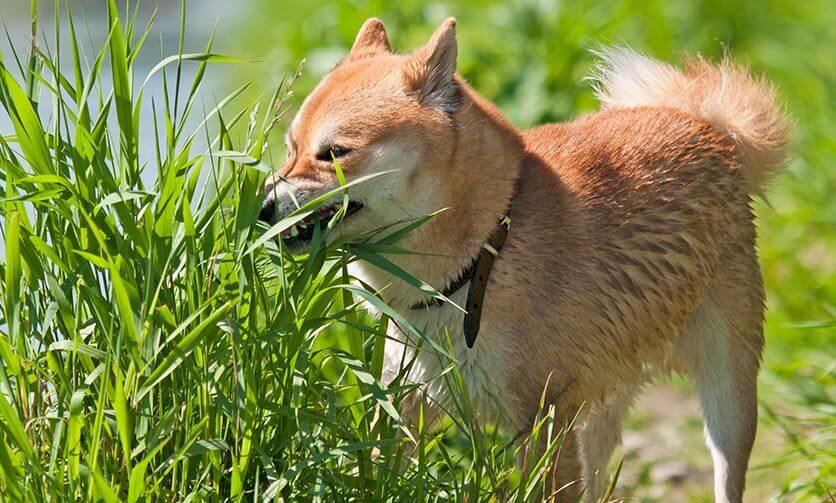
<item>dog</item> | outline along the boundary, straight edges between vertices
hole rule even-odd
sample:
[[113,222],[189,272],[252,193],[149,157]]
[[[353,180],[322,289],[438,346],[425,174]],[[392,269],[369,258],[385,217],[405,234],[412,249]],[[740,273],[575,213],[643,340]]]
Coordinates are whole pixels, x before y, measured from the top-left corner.
[[[547,382],[547,395],[564,425],[577,416],[581,425],[569,432],[562,446],[556,477],[557,487],[570,484],[558,497],[573,500],[585,486],[585,498],[595,500],[604,490],[603,470],[620,438],[621,424],[637,392],[655,377],[676,371],[694,381],[714,466],[714,489],[716,501],[741,501],[757,420],[756,382],[763,345],[764,289],[757,258],[752,196],[762,193],[768,180],[786,164],[791,124],[778,105],[774,88],[726,60],[715,64],[698,57],[686,58],[684,71],[627,49],[602,49],[593,81],[602,110],[568,123],[548,124],[520,132],[456,73],[457,44],[454,18],[441,23],[427,44],[408,54],[393,53],[383,23],[372,18],[362,26],[347,57],[325,76],[301,106],[286,135],[288,161],[266,182],[262,219],[273,223],[311,198],[340,186],[334,159],[347,179],[381,174],[349,190],[351,201],[338,234],[358,234],[446,209],[404,237],[399,245],[418,254],[387,256],[394,264],[448,296],[450,302],[437,302],[423,291],[364,261],[353,262],[350,273],[378,290],[383,300],[429,334],[447,333],[479,414],[519,431],[530,425]],[[436,377],[442,369],[433,350],[417,349],[397,327],[391,327],[384,374],[393,379],[405,359],[415,359],[408,379],[424,383],[421,398],[428,409],[445,403],[445,388]],[[290,249],[305,249],[311,237],[311,219],[283,234]],[[337,201],[316,216],[335,213]],[[490,243],[500,228],[502,242]]]

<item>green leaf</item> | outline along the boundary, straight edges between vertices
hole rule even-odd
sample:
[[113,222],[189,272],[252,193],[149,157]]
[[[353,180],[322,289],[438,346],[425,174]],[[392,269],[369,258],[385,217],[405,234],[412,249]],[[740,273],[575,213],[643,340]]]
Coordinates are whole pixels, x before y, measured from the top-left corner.
[[119,203],[123,203],[128,201],[140,199],[153,196],[152,193],[140,191],[128,191],[124,192],[120,192],[109,194],[103,198],[95,207],[94,210],[96,210]]
[[47,136],[42,127],[39,117],[27,95],[0,63],[0,94],[8,95],[8,101],[3,103],[11,119],[16,135],[16,141],[20,146],[24,156],[37,174],[53,174],[53,165],[49,148],[46,141]]
[[130,293],[120,273],[117,265],[108,262],[111,275],[113,294],[119,316],[121,332],[125,334],[132,343],[137,343],[136,317]]
[[415,277],[384,257],[368,250],[361,244],[350,244],[349,248],[357,257],[393,275],[427,295],[433,298],[439,299],[449,304],[464,313],[466,313],[465,309],[459,306],[441,293],[425,282]]
[[196,53],[192,54],[177,54],[165,58],[154,66],[147,76],[141,87],[142,90],[154,75],[167,66],[173,63],[177,63],[183,61],[192,61],[218,63],[236,63],[255,62],[258,60],[244,60],[218,54],[208,53]]
[[47,347],[47,351],[58,351],[77,352],[89,356],[98,360],[103,360],[106,356],[106,352],[90,345],[73,340],[60,340],[52,343]]
[[145,380],[145,382],[137,394],[137,400],[141,399],[157,384],[174,371],[209,334],[218,332],[217,324],[229,311],[234,305],[233,301],[229,301],[221,306],[177,343],[170,353],[151,373]]
[[98,495],[107,503],[119,503],[120,500],[116,492],[103,477],[95,467],[91,470]]
[[129,480],[129,484],[127,501],[130,503],[134,503],[140,500],[146,492],[146,472],[150,459],[145,459],[135,465],[131,470]]
[[417,340],[428,344],[440,355],[445,357],[452,362],[456,361],[455,357],[451,354],[436,341],[431,337],[429,337],[420,330],[376,295],[362,288],[352,285],[341,285],[333,288],[341,288],[349,290],[356,295],[361,297],[374,306],[377,310],[391,318],[401,329],[406,329],[407,335],[414,336]]
[[384,171],[358,178],[340,187],[327,191],[322,194],[311,199],[288,216],[275,224],[257,239],[244,251],[244,255],[248,255],[278,235],[283,231],[291,227],[308,216],[316,209],[351,187],[360,184],[365,183],[375,178],[395,172],[393,171]]
[[20,245],[21,245],[20,214],[16,209],[6,215],[5,250],[6,257],[5,274],[5,289],[4,302],[6,322],[9,326],[9,333],[15,337],[19,329],[17,317],[20,311],[21,298],[20,291],[22,275]]
[[14,442],[14,446],[21,451],[30,463],[34,463],[36,460],[35,452],[30,442],[23,425],[19,417],[7,400],[5,393],[0,393],[0,424],[0,428],[4,429]]
[[134,130],[133,115],[132,84],[125,44],[125,38],[121,23],[118,18],[118,10],[115,4],[115,0],[108,0],[108,13],[113,32],[109,40],[110,44],[110,59],[113,83],[113,92],[117,115],[117,123],[119,127],[121,149],[125,157],[124,161],[128,180],[132,180],[138,176],[137,167],[137,153],[136,136]]
[[127,404],[124,386],[124,379],[122,374],[118,367],[114,366],[113,382],[114,386],[112,401],[118,431],[122,448],[123,458],[123,466],[130,468],[130,460],[133,431],[133,426],[131,416]]
[[276,170],[273,167],[269,166],[262,161],[241,153],[232,151],[220,151],[215,153],[216,157],[224,159],[253,168],[264,173],[272,173]]

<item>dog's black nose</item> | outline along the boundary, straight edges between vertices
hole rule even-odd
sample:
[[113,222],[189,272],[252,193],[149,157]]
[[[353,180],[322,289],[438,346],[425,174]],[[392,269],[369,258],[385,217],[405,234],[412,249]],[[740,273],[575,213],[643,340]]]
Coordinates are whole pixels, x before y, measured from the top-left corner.
[[271,226],[274,223],[276,211],[276,203],[274,197],[266,197],[258,215],[258,220],[266,223]]

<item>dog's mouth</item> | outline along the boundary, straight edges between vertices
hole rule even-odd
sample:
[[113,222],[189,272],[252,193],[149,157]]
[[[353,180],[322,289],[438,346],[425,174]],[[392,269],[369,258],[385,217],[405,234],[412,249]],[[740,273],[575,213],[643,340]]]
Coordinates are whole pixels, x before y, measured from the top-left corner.
[[[335,203],[323,206],[301,221],[283,231],[280,235],[283,242],[287,245],[292,247],[300,245],[310,244],[313,238],[316,228],[324,229],[337,213],[342,205],[341,201]],[[349,201],[343,220],[347,219],[365,207],[364,205],[355,201]]]

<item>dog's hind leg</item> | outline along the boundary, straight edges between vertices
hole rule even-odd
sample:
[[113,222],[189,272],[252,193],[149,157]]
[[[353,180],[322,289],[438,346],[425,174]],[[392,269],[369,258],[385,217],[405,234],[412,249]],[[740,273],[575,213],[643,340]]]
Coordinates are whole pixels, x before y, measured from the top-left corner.
[[597,502],[603,494],[607,483],[606,468],[614,450],[621,443],[622,423],[628,412],[635,393],[631,390],[617,394],[612,400],[593,408],[588,415],[583,428],[580,432],[581,454],[583,465],[583,475],[586,486],[584,500],[590,502]]
[[763,342],[763,317],[764,301],[762,281],[753,249],[750,254],[727,259],[678,341],[673,361],[674,365],[688,374],[693,379],[700,402],[704,421],[706,441],[713,457],[715,501],[720,502],[741,501],[750,453],[755,436],[757,417],[757,395],[756,382]]

